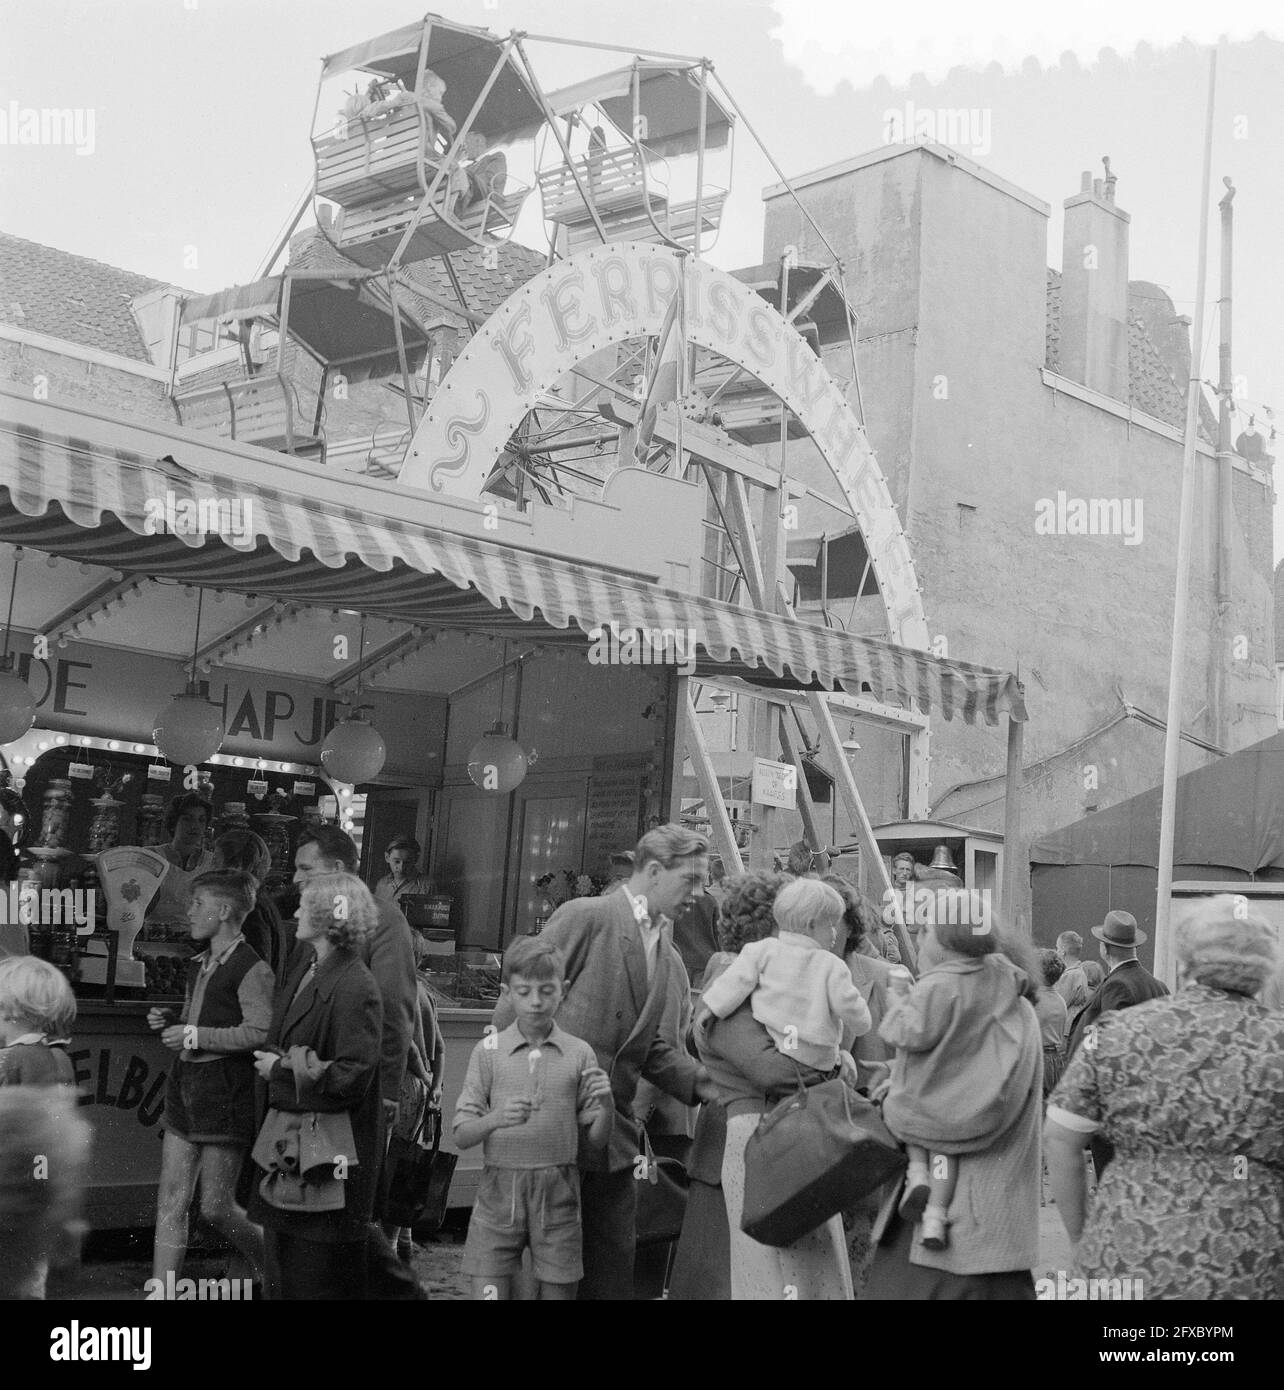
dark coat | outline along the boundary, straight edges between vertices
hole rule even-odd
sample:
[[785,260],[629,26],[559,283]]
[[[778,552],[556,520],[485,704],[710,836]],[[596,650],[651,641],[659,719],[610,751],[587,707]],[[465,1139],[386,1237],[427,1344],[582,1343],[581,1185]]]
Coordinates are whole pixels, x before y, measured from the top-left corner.
[[1103,981],[1087,1004],[1072,1023],[1067,1055],[1073,1055],[1086,1029],[1103,1014],[1111,1011],[1129,1008],[1152,999],[1169,995],[1169,989],[1151,974],[1136,960],[1130,960],[1111,972]]
[[344,1210],[304,1214],[279,1210],[263,1201],[258,1190],[262,1170],[256,1170],[248,1212],[250,1219],[272,1230],[321,1243],[363,1240],[372,1214],[379,1163],[382,1122],[378,1081],[382,1027],[381,1002],[375,981],[356,953],[336,948],[318,967],[314,978],[294,997],[298,984],[314,958],[311,948],[294,951],[276,999],[267,1043],[287,1051],[298,1044],[312,1049],[322,1061],[332,1063],[318,1080],[297,1083],[293,1071],[278,1064],[267,1086],[266,1105],[288,1112],[347,1112],[352,1126],[358,1160],[348,1176]]
[[[669,974],[679,964],[666,927],[658,950],[654,975],[648,984],[644,946],[627,894],[621,888],[603,897],[573,899],[561,905],[551,916],[541,937],[563,953],[569,987],[556,1019],[560,1027],[594,1047],[599,1065],[610,1076],[617,1115],[605,1159],[581,1144],[580,1167],[616,1172],[631,1166],[639,1150],[639,1132],[631,1111],[640,1077],[644,1076],[662,1090],[687,1104],[694,1103],[698,1065],[661,1036],[661,1024],[670,989]],[[497,1028],[507,1027],[516,1017],[508,1001],[501,999],[491,1020]]]
[[254,906],[242,924],[242,931],[248,943],[272,971],[275,979],[279,981],[284,975],[293,943],[288,936],[280,913],[272,896],[260,889]]
[[394,1102],[399,1099],[411,1049],[418,1007],[417,984],[411,929],[402,911],[392,901],[376,900],[377,925],[362,949],[362,958],[377,984],[382,1006],[382,1027],[380,1085],[383,1098]]
[[708,893],[702,893],[677,915],[673,927],[674,945],[680,956],[693,988],[701,988],[703,974],[709,958],[720,950],[715,932],[719,910],[717,901]]

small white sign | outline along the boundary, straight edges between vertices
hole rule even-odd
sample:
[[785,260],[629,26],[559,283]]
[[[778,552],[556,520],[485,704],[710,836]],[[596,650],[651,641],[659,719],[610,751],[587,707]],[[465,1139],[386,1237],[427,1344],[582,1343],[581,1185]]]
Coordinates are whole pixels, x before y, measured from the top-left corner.
[[247,793],[252,796],[257,798],[261,798],[267,795],[268,787],[268,783],[266,779],[250,779],[247,783]]
[[752,799],[754,803],[787,809],[796,809],[797,799],[797,771],[794,765],[755,757],[752,780]]
[[71,762],[68,766],[68,775],[70,779],[92,780],[93,776],[93,769],[91,764]]
[[148,765],[147,775],[149,780],[164,782],[170,782],[172,770],[168,765],[152,763]]
[[315,782],[309,781],[295,781],[293,785],[293,796],[303,798],[310,798],[316,795],[316,787]]

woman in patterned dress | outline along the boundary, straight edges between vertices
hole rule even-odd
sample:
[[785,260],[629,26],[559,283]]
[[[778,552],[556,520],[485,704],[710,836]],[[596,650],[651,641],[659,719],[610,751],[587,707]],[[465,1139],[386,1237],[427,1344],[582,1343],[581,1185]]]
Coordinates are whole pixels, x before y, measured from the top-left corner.
[[[1085,1277],[1141,1279],[1145,1299],[1284,1299],[1284,1264],[1277,1253],[1284,1208],[1284,1017],[1254,999],[1275,968],[1274,932],[1243,898],[1224,893],[1199,904],[1179,926],[1175,941],[1180,987],[1176,994],[1104,1016],[1087,1034],[1050,1099],[1045,1139],[1055,1199]],[[1117,1147],[1085,1222],[1086,1180],[1082,1152],[1095,1132]]]

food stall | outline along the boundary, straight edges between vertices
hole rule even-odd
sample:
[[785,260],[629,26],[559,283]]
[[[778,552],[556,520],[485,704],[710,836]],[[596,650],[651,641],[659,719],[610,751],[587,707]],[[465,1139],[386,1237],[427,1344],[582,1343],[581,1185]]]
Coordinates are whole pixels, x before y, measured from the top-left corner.
[[[38,661],[18,634],[19,666],[38,701],[37,722],[25,736],[5,748],[3,758],[30,812],[20,879],[41,888],[72,891],[66,901],[80,908],[78,920],[28,924],[29,949],[67,971],[78,1000],[71,1055],[96,1144],[92,1179],[86,1217],[95,1228],[147,1225],[154,1218],[165,1078],[173,1058],[144,1022],[150,1006],[181,1002],[191,945],[184,922],[148,913],[129,953],[141,968],[136,981],[107,929],[105,896],[95,856],[120,845],[159,848],[168,840],[163,822],[169,798],[185,789],[184,770],[164,761],[151,741],[153,716],[182,680],[172,659],[104,645],[71,642]],[[331,781],[318,761],[319,746],[342,706],[327,687],[270,672],[224,669],[210,672],[205,693],[223,713],[227,735],[221,751],[197,770],[196,787],[215,807],[206,846],[225,830],[245,825],[263,836],[274,857],[269,889],[283,888],[291,878],[294,841],[308,823],[345,817],[359,839],[362,794]],[[379,692],[371,697],[379,722],[389,730],[390,766],[401,779],[429,789],[438,778],[444,725],[440,703]],[[174,603],[175,591],[155,594],[149,602]]]
[[[362,621],[357,612],[316,609],[275,626],[234,658],[258,663],[259,670],[216,664],[200,677],[227,730],[221,750],[195,771],[195,781],[215,807],[207,844],[224,829],[247,824],[269,841],[276,883],[288,882],[298,829],[320,818],[342,823],[360,844],[362,877],[372,885],[384,871],[383,849],[395,833],[412,833],[426,847],[422,869],[437,885],[436,917],[422,927],[429,953],[424,975],[437,1003],[447,1046],[446,1110],[452,1112],[472,1048],[482,1036],[498,995],[501,952],[514,935],[534,931],[566,897],[596,892],[608,877],[610,853],[633,845],[648,822],[663,817],[673,734],[669,667],[586,664],[582,648],[544,644],[538,629],[510,640],[468,627],[419,633],[396,666],[365,663],[361,699],[387,744],[387,762],[374,781],[355,787],[330,782],[319,762],[319,744],[344,707],[336,686],[278,674],[317,666],[308,653],[333,646],[336,632]],[[161,846],[165,805],[192,777],[160,757],[151,740],[152,715],[182,683],[182,660],[126,648],[139,632],[165,629],[181,648],[194,600],[179,587],[151,581],[99,629],[122,646],[70,641],[37,659],[31,635],[14,634],[21,669],[37,700],[37,724],[2,752],[31,813],[24,875],[43,884],[87,893],[98,888],[95,855],[116,845]],[[86,1216],[96,1229],[147,1224],[154,1216],[165,1077],[172,1059],[144,1022],[149,1007],[181,999],[189,945],[183,923],[146,919],[131,952],[144,968],[141,984],[122,983],[118,960],[99,970],[107,940],[100,893],[84,927],[31,928],[31,948],[67,970],[79,999],[71,1054],[97,1148]],[[498,721],[511,735],[525,766],[518,785],[486,788],[470,778],[469,760]],[[454,1206],[470,1203],[480,1169],[480,1149],[461,1155],[450,1200]],[[214,609],[225,626],[236,612]],[[44,572],[43,555],[26,554]]]

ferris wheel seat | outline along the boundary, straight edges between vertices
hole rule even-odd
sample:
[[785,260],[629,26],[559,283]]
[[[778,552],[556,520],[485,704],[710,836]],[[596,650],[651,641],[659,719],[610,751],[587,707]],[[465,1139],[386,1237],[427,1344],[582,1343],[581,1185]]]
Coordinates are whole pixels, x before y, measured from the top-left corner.
[[422,148],[425,126],[416,107],[401,114],[352,122],[344,138],[315,141],[318,195],[344,206],[354,206],[427,187],[440,165],[436,152]]
[[648,197],[653,210],[667,206],[667,197],[648,189],[644,163],[637,149],[628,148],[590,155],[539,173],[538,180],[546,220],[565,226],[592,225],[592,214],[584,196],[587,191],[598,213],[603,219],[634,213],[645,214]]
[[234,441],[292,453],[311,452],[324,447],[324,436],[317,431],[316,416],[311,420],[304,414],[296,385],[283,376],[269,373],[253,377],[222,382],[210,387],[175,395],[172,400],[180,425],[199,430],[207,430]]
[[[400,260],[405,264],[475,246],[485,247],[497,243],[496,232],[510,231],[530,190],[520,186],[501,194],[490,193],[485,199],[465,208],[447,212],[444,203],[425,209]],[[344,210],[337,226],[337,245],[344,255],[357,263],[372,268],[383,268],[400,243],[422,202],[418,197],[401,198]]]
[[[665,237],[689,250],[698,251],[703,244],[705,235],[718,231],[727,194],[721,190],[707,193],[701,203],[700,236],[696,232],[695,202],[665,206],[662,200],[652,199],[650,217],[645,208],[602,218],[603,226],[610,240],[657,242]],[[602,244],[592,220],[567,227],[568,254]]]

